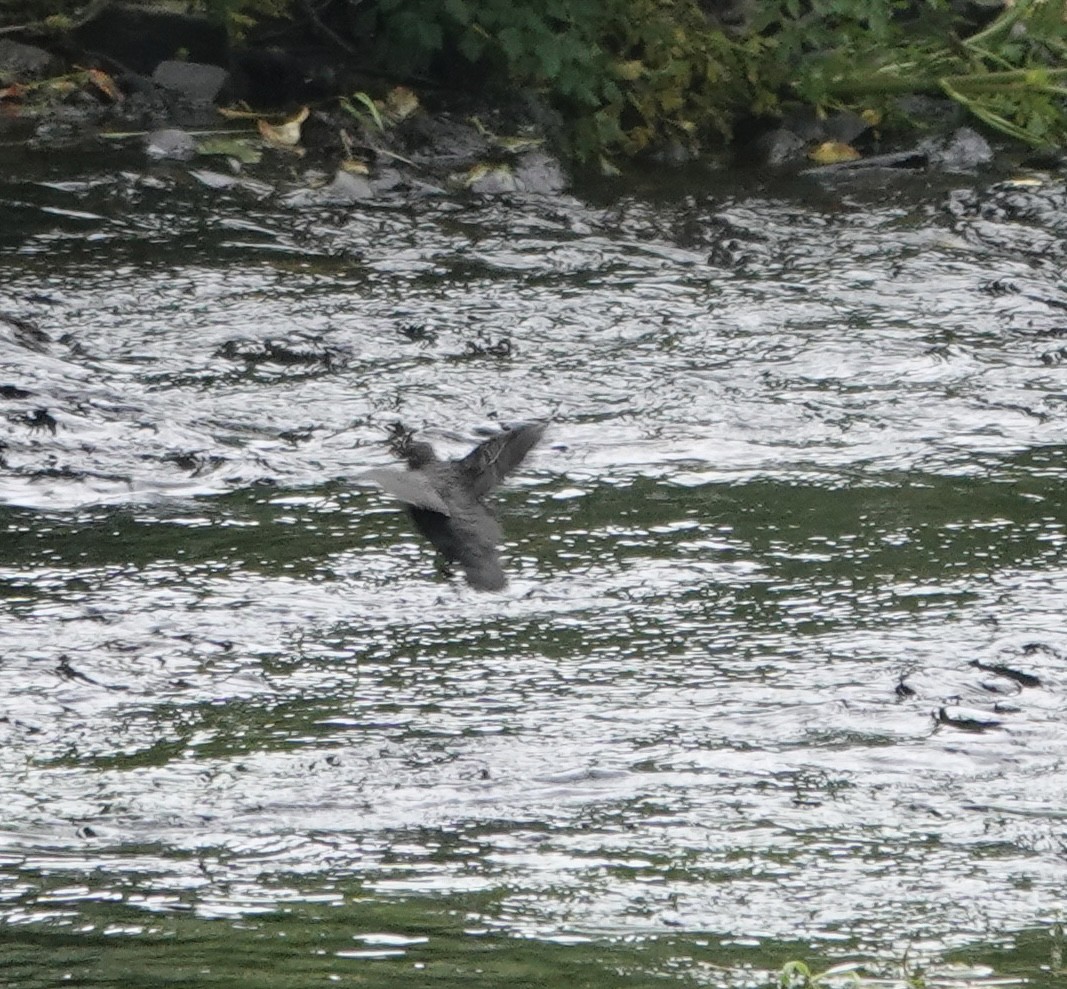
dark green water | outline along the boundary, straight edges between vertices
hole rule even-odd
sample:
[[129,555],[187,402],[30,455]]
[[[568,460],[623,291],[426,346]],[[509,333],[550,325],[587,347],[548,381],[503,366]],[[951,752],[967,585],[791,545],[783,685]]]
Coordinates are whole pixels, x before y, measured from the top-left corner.
[[[433,198],[314,210],[286,202],[287,184],[215,191],[184,170],[92,155],[37,161],[21,153],[0,180],[0,313],[35,322],[48,342],[0,321],[0,481],[0,984],[7,986],[465,986],[768,986],[786,961],[859,966],[894,987],[924,972],[929,985],[1062,985],[1067,734],[1067,447],[1063,176],[1024,186],[963,177],[940,190],[734,186],[719,196],[691,177],[677,198],[491,202]],[[498,499],[511,588],[489,596],[440,577],[397,505],[354,481],[391,458],[383,441],[397,420],[458,455],[495,422],[550,418],[550,433]]]

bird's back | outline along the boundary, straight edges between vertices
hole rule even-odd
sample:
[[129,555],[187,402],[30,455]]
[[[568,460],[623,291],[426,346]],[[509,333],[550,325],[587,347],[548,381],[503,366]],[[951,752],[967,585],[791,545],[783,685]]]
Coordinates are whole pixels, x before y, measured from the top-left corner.
[[429,481],[448,510],[448,515],[415,506],[409,506],[409,511],[417,528],[449,562],[459,563],[473,587],[489,590],[500,590],[507,582],[499,562],[497,546],[503,539],[503,533],[497,520],[470,488],[459,464],[452,462],[439,462],[427,468]]

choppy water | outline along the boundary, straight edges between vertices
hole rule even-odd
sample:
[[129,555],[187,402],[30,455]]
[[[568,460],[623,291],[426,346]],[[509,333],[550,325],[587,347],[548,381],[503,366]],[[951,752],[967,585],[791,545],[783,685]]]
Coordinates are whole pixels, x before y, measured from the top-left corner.
[[[33,159],[20,152],[0,179],[1,313],[33,322],[49,339],[0,320],[0,596],[0,955],[10,986],[413,984],[646,986],[662,977],[699,985],[762,985],[785,960],[921,965],[957,986],[1015,974],[1050,988],[1067,881],[1067,510],[1067,202],[1062,175],[1028,184],[961,178],[932,191],[894,179],[881,188],[759,185],[690,175],[675,196],[496,202],[441,198],[316,210],[287,199],[285,182],[220,189],[178,167],[116,169],[114,156]],[[398,420],[458,455],[497,421],[550,418],[550,436],[499,498],[512,587],[490,596],[441,579],[397,506],[352,479],[391,458],[383,441]]]

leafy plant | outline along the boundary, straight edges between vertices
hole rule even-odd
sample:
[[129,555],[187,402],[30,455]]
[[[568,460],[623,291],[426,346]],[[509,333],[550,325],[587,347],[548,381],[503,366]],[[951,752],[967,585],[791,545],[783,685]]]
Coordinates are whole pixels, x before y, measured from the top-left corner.
[[[302,17],[323,35],[360,54],[361,66],[399,78],[425,74],[443,80],[539,92],[564,123],[561,138],[578,159],[633,154],[669,145],[694,146],[713,134],[728,137],[738,118],[780,113],[784,104],[798,101],[821,109],[846,106],[892,114],[895,98],[908,92],[948,96],[986,125],[1030,145],[1067,144],[1067,29],[1061,0],[1013,0],[983,25],[966,22],[956,0],[762,0],[747,4],[750,20],[739,34],[726,35],[707,15],[700,0],[299,0],[198,0],[237,33],[259,18]],[[357,95],[346,104],[352,111],[374,113]]]
[[903,93],[932,93],[950,97],[987,125],[1015,139],[1035,146],[1063,144],[1067,139],[1064,99],[1067,95],[1067,69],[1060,67],[1067,52],[1067,26],[1062,5],[1048,0],[1018,0],[1004,8],[989,24],[969,34],[948,0],[916,0],[910,3],[885,3],[878,0],[810,0],[802,6],[794,0],[773,0],[760,6],[760,20],[753,26],[767,38],[777,70],[764,65],[777,91],[791,91],[804,102],[818,106],[854,105],[870,102],[887,102]]
[[360,8],[359,30],[378,39],[381,62],[401,71],[428,71],[436,60],[462,59],[502,85],[527,87],[541,92],[568,122],[565,136],[578,158],[589,158],[608,150],[634,154],[659,143],[694,143],[699,133],[714,129],[726,135],[734,115],[750,103],[751,85],[744,72],[743,48],[710,29],[706,17],[692,0],[381,0]]
[[[351,98],[344,97],[340,98],[340,105],[344,110],[365,124],[368,116],[379,132],[384,132],[385,126],[381,114],[375,101],[366,92],[358,91],[352,94]],[[366,112],[358,109],[354,101],[358,102]]]

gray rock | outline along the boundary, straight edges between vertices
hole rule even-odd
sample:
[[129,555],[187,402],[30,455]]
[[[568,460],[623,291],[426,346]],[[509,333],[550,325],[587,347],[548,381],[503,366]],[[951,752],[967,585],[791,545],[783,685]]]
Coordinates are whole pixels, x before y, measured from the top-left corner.
[[230,189],[239,184],[239,179],[235,176],[208,169],[190,170],[191,176],[208,188],[217,190]]
[[966,116],[966,112],[960,104],[946,97],[939,97],[922,94],[909,94],[895,99],[896,109],[911,121],[913,125],[932,131],[945,132],[952,126],[961,124]]
[[772,167],[778,167],[806,160],[807,142],[792,130],[784,127],[780,127],[762,134],[749,148],[758,163]]
[[514,168],[516,180],[526,192],[547,195],[558,194],[566,188],[567,182],[566,176],[558,160],[542,150],[536,150],[523,155]]
[[520,185],[514,172],[508,167],[504,165],[499,165],[490,168],[470,181],[466,182],[467,188],[472,192],[479,195],[496,195],[520,191]]
[[350,205],[375,198],[375,191],[367,177],[338,170],[330,184],[319,184],[320,180],[318,173],[310,172],[303,177],[309,184],[305,187],[295,189],[285,195],[283,200],[287,206],[299,209],[327,205]]
[[852,111],[842,110],[823,115],[818,112],[812,107],[805,106],[785,114],[780,126],[811,144],[833,141],[849,144],[869,129],[870,125],[863,117]]
[[399,451],[409,463],[408,471],[383,468],[364,473],[362,479],[376,484],[406,504],[416,528],[431,542],[447,563],[459,563],[470,586],[480,590],[495,591],[505,588],[507,580],[500,563],[497,547],[504,537],[499,524],[483,500],[526,456],[542,437],[545,427],[544,423],[528,423],[501,433],[482,443],[461,460],[441,461],[428,443],[404,441]]
[[214,101],[229,78],[228,71],[220,66],[202,63],[181,61],[163,61],[157,66],[152,76],[153,81],[161,87],[180,94],[193,101],[209,103]]
[[395,191],[405,185],[405,178],[396,168],[384,168],[379,170],[374,178],[370,180],[371,188],[376,195]]
[[823,139],[824,134],[823,121],[813,107],[803,106],[784,115],[780,124],[782,128],[796,135],[806,142],[814,143]]
[[870,128],[870,124],[857,113],[846,110],[841,110],[828,115],[822,123],[822,140],[836,141],[850,145]]
[[485,159],[493,151],[490,136],[466,122],[457,120],[449,115],[417,114],[404,123],[409,132],[408,137],[413,146],[405,151],[406,156],[419,163],[438,167],[445,165],[454,169],[472,165]]
[[993,151],[986,139],[969,127],[960,127],[949,137],[932,139],[922,142],[919,148],[927,154],[931,167],[950,173],[966,173],[976,171],[979,166],[990,163],[994,156]]
[[322,201],[334,204],[350,204],[375,198],[375,191],[367,176],[349,172],[342,170],[338,170],[333,180],[322,192]]
[[38,47],[21,43],[8,39],[0,38],[0,84],[25,81],[46,76],[59,70],[59,60],[48,52]]
[[163,159],[190,160],[197,152],[197,145],[195,139],[186,131],[174,128],[170,128],[153,131],[146,136],[146,152],[150,158]]

